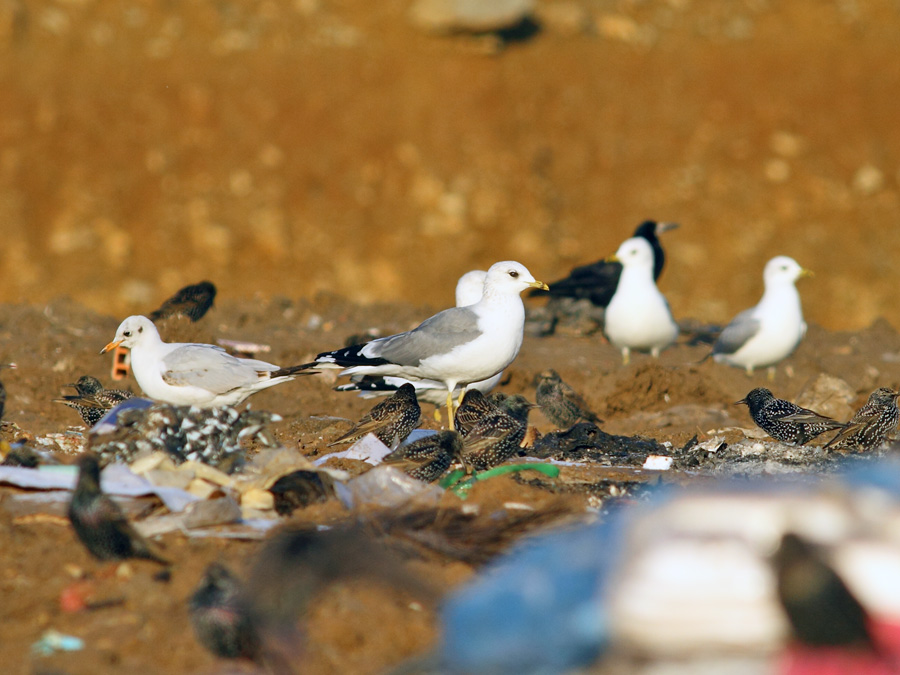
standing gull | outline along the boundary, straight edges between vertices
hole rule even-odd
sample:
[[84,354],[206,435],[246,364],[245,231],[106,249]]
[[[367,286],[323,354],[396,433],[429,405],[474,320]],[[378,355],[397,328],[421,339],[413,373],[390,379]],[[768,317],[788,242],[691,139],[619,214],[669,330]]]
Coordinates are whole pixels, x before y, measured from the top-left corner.
[[900,392],[881,387],[871,394],[866,403],[856,412],[843,430],[823,447],[827,448],[846,449],[860,451],[872,450],[882,444],[897,428],[900,421],[900,410],[896,404]]
[[[350,383],[337,386],[336,391],[360,391],[362,397],[367,397],[390,394],[408,381],[403,378],[387,376],[353,375]],[[464,307],[477,303],[482,297],[484,282],[487,272],[480,270],[472,270],[461,276],[457,283],[455,293],[456,307]],[[424,401],[439,406],[444,404],[445,386],[441,381],[419,380],[413,382],[419,402]],[[466,385],[465,390],[475,389],[487,394],[498,384],[503,375],[502,371],[487,379]],[[454,395],[462,393],[455,390]]]
[[473,305],[447,309],[431,317],[411,331],[374,340],[364,344],[319,354],[311,366],[344,368],[342,375],[374,375],[397,376],[413,380],[434,380],[444,383],[451,429],[453,425],[453,393],[456,387],[487,379],[501,372],[516,358],[522,343],[525,313],[519,293],[528,288],[545,288],[545,284],[536,280],[524,266],[514,260],[493,264],[486,275],[481,299]]
[[806,324],[803,319],[800,298],[795,286],[796,280],[813,274],[788,256],[777,256],[766,264],[763,275],[765,288],[763,296],[757,305],[738,314],[726,327],[713,346],[712,355],[716,362],[745,368],[749,375],[758,367],[771,367],[792,353],[806,333]]
[[637,237],[625,240],[612,258],[621,262],[623,268],[616,291],[607,308],[605,316],[605,331],[611,343],[622,351],[624,365],[629,362],[631,350],[650,351],[654,357],[658,357],[660,351],[674,342],[678,334],[678,327],[672,317],[667,301],[657,288],[653,278],[653,250],[644,238]]
[[845,424],[785,400],[775,398],[770,390],[765,388],[756,388],[749,392],[745,398],[736,402],[736,404],[746,404],[755,423],[773,438],[786,443],[804,445],[818,436],[829,431],[845,428]]
[[[551,297],[568,297],[578,299],[588,299],[593,304],[600,307],[608,306],[616,290],[623,266],[618,262],[606,259],[572,269],[568,277],[550,284],[548,292]],[[678,223],[666,223],[649,220],[639,224],[632,237],[645,239],[652,247],[653,259],[653,279],[658,280],[664,266],[665,255],[658,238],[659,234],[678,227]],[[545,294],[540,291],[532,291],[531,295]]]
[[238,404],[257,391],[288,381],[299,375],[312,374],[307,365],[284,368],[259,360],[241,358],[230,355],[219,346],[195,343],[166,343],[162,341],[155,325],[146,317],[137,315],[126,318],[119,326],[114,340],[104,347],[101,354],[121,346],[131,349],[132,370],[139,386],[149,398],[175,405],[190,405],[207,408]]

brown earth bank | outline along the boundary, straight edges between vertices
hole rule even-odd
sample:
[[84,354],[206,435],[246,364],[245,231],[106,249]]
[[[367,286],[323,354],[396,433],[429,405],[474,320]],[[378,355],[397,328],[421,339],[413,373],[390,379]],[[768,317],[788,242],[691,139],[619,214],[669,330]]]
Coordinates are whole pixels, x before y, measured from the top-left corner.
[[64,292],[98,311],[124,316],[189,283],[210,277],[228,297],[249,298],[255,293],[309,298],[322,289],[371,303],[386,299],[448,304],[453,280],[465,271],[507,258],[523,261],[539,279],[553,281],[576,265],[608,255],[645,218],[679,221],[684,227],[667,238],[672,263],[661,284],[677,314],[720,323],[759,297],[762,265],[775,254],[789,254],[820,275],[803,289],[808,316],[830,329],[860,329],[882,316],[895,323],[899,304],[892,255],[897,249],[900,62],[895,55],[900,9],[889,0],[771,2],[748,0],[725,4],[706,0],[539,0],[530,38],[506,43],[492,36],[428,35],[409,20],[407,0],[298,0],[292,3],[258,2],[125,3],[109,0],[47,3],[11,0],[0,7],[0,221],[3,237],[0,300],[43,303]]
[[[169,583],[154,580],[155,565],[138,561],[128,563],[123,571],[91,560],[62,516],[62,503],[24,512],[19,489],[0,490],[0,523],[4,544],[0,564],[4,601],[0,614],[0,655],[10,672],[216,672],[221,666],[196,642],[189,627],[186,603],[207,562],[221,559],[246,575],[260,542],[162,536],[160,546],[175,563]],[[813,390],[821,373],[847,382],[852,397],[833,413],[844,419],[878,385],[900,385],[900,336],[883,321],[859,333],[836,333],[814,326],[795,354],[778,368],[774,379],[706,361],[698,363],[709,348],[680,344],[665,351],[659,360],[637,354],[630,366],[622,366],[620,354],[599,336],[527,338],[501,389],[534,399],[534,377],[545,368],[554,367],[606,421],[602,427],[609,433],[642,436],[680,448],[695,435],[701,442],[718,434],[733,443],[753,426],[744,407],[732,405],[756,385],[795,400]],[[86,373],[110,383],[110,359],[97,353],[114,335],[118,320],[64,300],[41,306],[0,304],[0,353],[19,366],[2,374],[8,395],[3,436],[8,439],[25,438],[37,448],[49,434],[79,433],[75,411],[51,401],[65,384]],[[364,580],[347,580],[321,587],[304,619],[303,671],[324,673],[375,672],[434,645],[437,633],[434,605],[407,591]],[[282,365],[307,361],[318,351],[342,345],[346,337],[376,327],[386,332],[403,330],[429,314],[432,309],[401,304],[359,305],[331,296],[311,300],[261,299],[253,301],[223,301],[196,325],[174,318],[161,324],[164,339],[213,342],[220,337],[271,344],[267,358]],[[505,512],[510,501],[550,515],[541,525],[584,517],[585,509],[601,509],[611,494],[627,499],[641,498],[631,487],[660,479],[632,469],[617,473],[615,467],[600,479],[594,469],[564,469],[559,481],[499,477],[476,486],[466,503],[488,521]],[[325,445],[348,428],[339,418],[358,419],[373,402],[332,390],[334,376],[325,373],[277,386],[251,398],[253,407],[279,413],[284,419],[273,428],[279,441],[292,451],[311,457],[335,450]],[[476,561],[455,559],[430,551],[401,549],[408,573],[448,593],[505,545],[496,543]],[[120,600],[118,605],[71,615],[60,608],[60,595],[80,574],[89,576],[94,600]],[[333,524],[366,516],[364,512],[350,512],[333,499],[298,511],[283,521],[295,524]],[[49,627],[84,638],[83,651],[46,657],[29,655],[29,646]],[[539,410],[532,413],[530,422],[544,435],[555,428]],[[448,492],[439,505],[448,513],[457,513],[463,504]],[[429,405],[423,404],[423,426],[437,428]],[[358,474],[363,465],[346,460],[340,466]],[[671,472],[661,480],[687,481],[682,472]],[[55,452],[63,463],[73,460],[63,449]],[[144,503],[136,516],[158,508]],[[118,384],[139,391],[130,378]]]

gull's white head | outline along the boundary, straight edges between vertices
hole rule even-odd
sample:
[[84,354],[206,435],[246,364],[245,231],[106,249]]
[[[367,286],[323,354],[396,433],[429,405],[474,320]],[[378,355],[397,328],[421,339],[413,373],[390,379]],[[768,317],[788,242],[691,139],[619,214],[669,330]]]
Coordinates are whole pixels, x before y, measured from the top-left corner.
[[548,291],[547,285],[540,281],[536,281],[526,267],[520,263],[513,261],[504,261],[496,263],[490,267],[485,276],[483,295],[498,294],[518,294],[528,288],[540,288]]
[[654,261],[653,249],[648,241],[642,237],[635,237],[626,240],[620,246],[613,258],[618,261],[626,268],[631,268],[638,269],[645,268],[652,272]]
[[769,260],[764,269],[764,282],[766,287],[781,285],[788,285],[792,284],[804,276],[812,276],[812,272],[803,268],[793,259],[787,256],[778,256]]
[[154,336],[158,339],[159,334],[153,322],[143,316],[135,315],[127,318],[119,325],[114,340],[108,344],[101,350],[101,354],[105,353],[119,346],[133,349],[137,345],[146,340],[148,336]]
[[456,306],[461,307],[471,305],[476,303],[481,299],[483,292],[484,284],[487,273],[482,270],[473,270],[462,275],[458,281],[455,292]]

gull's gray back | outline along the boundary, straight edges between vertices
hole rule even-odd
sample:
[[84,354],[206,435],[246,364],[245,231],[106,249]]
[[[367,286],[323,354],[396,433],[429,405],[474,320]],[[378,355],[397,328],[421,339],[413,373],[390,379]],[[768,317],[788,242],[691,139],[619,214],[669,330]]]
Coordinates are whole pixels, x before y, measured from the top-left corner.
[[370,343],[365,350],[366,355],[372,357],[380,357],[401,365],[418,366],[425,357],[447,353],[459,345],[472,341],[482,334],[478,329],[478,315],[469,307],[460,307],[445,310],[429,318],[413,330]]

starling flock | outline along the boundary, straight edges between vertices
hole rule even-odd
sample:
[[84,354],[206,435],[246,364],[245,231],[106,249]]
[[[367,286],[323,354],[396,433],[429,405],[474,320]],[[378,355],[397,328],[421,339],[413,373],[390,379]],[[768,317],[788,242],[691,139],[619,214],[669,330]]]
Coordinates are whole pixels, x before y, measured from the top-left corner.
[[803,445],[829,431],[839,430],[837,434],[822,447],[829,449],[859,451],[873,450],[882,444],[897,430],[900,414],[897,404],[897,399],[900,393],[887,388],[880,388],[871,394],[866,404],[855,413],[849,422],[843,423],[782,399],[775,398],[770,390],[763,388],[756,388],[735,404],[746,404],[755,423],[775,439],[790,444]]

